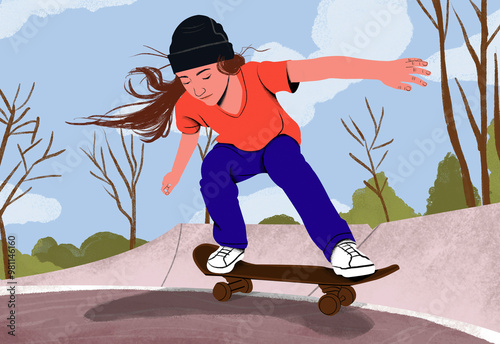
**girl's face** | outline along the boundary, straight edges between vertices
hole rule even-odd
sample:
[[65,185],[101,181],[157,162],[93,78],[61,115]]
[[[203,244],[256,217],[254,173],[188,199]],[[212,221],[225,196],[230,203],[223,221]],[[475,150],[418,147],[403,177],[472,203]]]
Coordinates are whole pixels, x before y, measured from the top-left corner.
[[188,93],[193,97],[202,101],[207,105],[212,106],[216,105],[221,99],[226,91],[229,79],[229,75],[222,74],[217,68],[217,63],[211,64],[175,73],[180,79]]

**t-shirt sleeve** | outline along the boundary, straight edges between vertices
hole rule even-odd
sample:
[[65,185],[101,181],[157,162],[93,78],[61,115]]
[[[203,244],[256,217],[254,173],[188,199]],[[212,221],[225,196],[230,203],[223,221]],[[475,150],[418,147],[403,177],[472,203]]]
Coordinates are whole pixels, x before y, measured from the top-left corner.
[[287,71],[287,61],[273,62],[269,61],[265,61],[258,64],[257,71],[259,78],[264,86],[271,92],[275,94],[276,93],[282,91],[286,91],[292,93],[294,93],[297,89],[300,83],[296,82],[290,82]]
[[179,131],[186,134],[194,134],[198,132],[200,128],[200,123],[196,119],[197,116],[193,114],[189,115],[188,106],[184,103],[182,96],[178,101],[175,106],[175,113],[176,125]]

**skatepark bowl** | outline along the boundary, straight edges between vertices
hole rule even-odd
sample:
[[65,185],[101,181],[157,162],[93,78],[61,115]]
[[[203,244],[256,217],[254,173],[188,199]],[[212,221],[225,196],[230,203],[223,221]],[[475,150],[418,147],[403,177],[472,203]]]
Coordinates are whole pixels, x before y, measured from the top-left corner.
[[[220,302],[213,297],[212,290],[163,288],[155,290],[114,289],[92,290],[78,290],[21,294],[17,296],[15,339],[10,336],[5,328],[0,332],[0,343],[16,342],[21,343],[121,343],[288,343],[424,343],[455,344],[487,343],[489,342],[458,330],[416,317],[367,309],[364,304],[354,303],[348,307],[344,307],[334,316],[326,316],[317,308],[318,297],[290,296],[254,292],[250,294],[234,294],[230,301]],[[8,296],[0,296],[0,303],[7,304]]]

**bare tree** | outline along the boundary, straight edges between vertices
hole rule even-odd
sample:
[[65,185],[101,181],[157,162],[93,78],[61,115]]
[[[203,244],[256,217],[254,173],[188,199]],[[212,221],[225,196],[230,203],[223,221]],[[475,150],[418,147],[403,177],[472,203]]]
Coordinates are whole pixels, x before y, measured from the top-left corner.
[[[198,142],[198,146],[200,154],[202,161],[203,161],[207,154],[210,147],[211,146],[216,142],[216,137],[212,140],[213,131],[211,127],[208,131],[208,129],[206,126],[205,129],[207,137],[207,142],[204,150],[202,149],[200,144]],[[207,208],[205,210],[205,224],[209,224],[210,222],[210,215]]]
[[470,0],[470,2],[475,11],[480,23],[481,29],[480,51],[479,56],[472,46],[469,39],[467,32],[463,23],[458,14],[454,11],[461,28],[466,46],[475,64],[478,82],[478,86],[480,94],[480,129],[473,115],[465,94],[457,78],[454,78],[458,86],[465,106],[469,121],[474,133],[477,143],[478,149],[480,153],[482,186],[482,199],[484,205],[490,204],[490,187],[489,174],[487,164],[487,154],[486,150],[487,144],[487,128],[488,124],[487,119],[487,49],[499,31],[500,25],[490,37],[488,37],[487,12],[487,0],[481,0],[481,10]]
[[445,43],[448,31],[449,17],[449,0],[447,0],[446,11],[446,19],[444,18],[440,0],[432,0],[437,20],[435,20],[424,6],[420,0],[416,0],[431,22],[438,31],[440,52],[441,82],[442,102],[445,120],[447,126],[447,130],[450,141],[461,168],[464,191],[467,207],[475,207],[475,200],[473,187],[468,166],[463,152],[461,146],[454,118],[451,95],[449,87],[447,70],[446,66]]
[[494,99],[494,129],[495,143],[497,155],[500,161],[500,109],[499,92],[498,69],[498,64],[497,55],[495,52],[494,56],[495,62],[495,76]]
[[123,207],[115,184],[108,174],[102,146],[100,149],[100,163],[96,154],[96,136],[94,132],[93,148],[92,152],[81,149],[97,168],[102,176],[102,178],[90,170],[92,176],[108,185],[112,190],[112,194],[104,185],[103,188],[113,200],[114,199],[119,210],[127,219],[130,225],[130,250],[134,248],[136,244],[136,205],[137,197],[136,188],[142,169],[144,157],[144,143],[142,144],[140,161],[139,166],[135,157],[133,143],[134,142],[133,135],[131,135],[130,146],[130,152],[129,152],[124,139],[123,132],[120,128],[120,133],[123,150],[127,159],[131,173],[130,182],[126,177],[110,146],[105,133],[105,138],[109,154],[117,170],[127,189],[131,202],[131,215]]
[[[8,114],[0,107],[0,112],[4,118],[0,117],[0,121],[5,127],[1,144],[0,145],[0,165],[5,155],[7,143],[15,135],[31,135],[30,144],[25,148],[21,148],[21,144],[17,144],[17,148],[20,156],[18,163],[14,166],[9,174],[3,181],[0,186],[0,192],[2,192],[8,183],[14,176],[20,167],[23,166],[24,172],[21,172],[11,191],[7,195],[4,203],[0,209],[0,230],[1,236],[5,278],[9,278],[9,269],[8,246],[3,218],[6,210],[11,205],[29,192],[33,188],[30,187],[20,194],[16,195],[24,183],[45,178],[58,177],[62,175],[42,175],[34,177],[30,177],[34,167],[50,159],[59,155],[66,150],[63,149],[54,153],[49,153],[53,142],[53,131],[48,144],[43,154],[32,162],[28,162],[28,152],[35,148],[43,139],[41,138],[35,141],[38,132],[40,121],[39,117],[34,120],[22,121],[30,108],[27,106],[21,114],[18,113],[25,107],[31,96],[35,85],[34,83],[25,101],[19,106],[15,105],[18,97],[21,85],[19,85],[14,99],[11,104],[7,99],[4,93],[0,89],[0,95],[7,109]],[[34,128],[29,130],[30,125]]]
[[353,133],[342,119],[341,120],[345,128],[352,137],[361,145],[365,148],[370,166],[368,166],[363,162],[351,153],[349,153],[349,156],[372,174],[375,182],[375,188],[365,180],[363,181],[366,186],[377,195],[382,205],[387,222],[391,221],[390,220],[388,212],[382,193],[387,183],[388,178],[385,179],[381,188],[377,178],[377,169],[385,158],[389,150],[386,150],[376,167],[371,156],[372,150],[380,149],[387,146],[395,140],[393,139],[382,144],[374,147],[377,138],[379,133],[384,115],[384,108],[382,108],[381,116],[378,123],[376,121],[368,102],[366,98],[365,99],[366,105],[367,107],[374,125],[374,138],[369,146],[362,132],[353,120],[350,118],[353,125],[357,132],[359,137]]

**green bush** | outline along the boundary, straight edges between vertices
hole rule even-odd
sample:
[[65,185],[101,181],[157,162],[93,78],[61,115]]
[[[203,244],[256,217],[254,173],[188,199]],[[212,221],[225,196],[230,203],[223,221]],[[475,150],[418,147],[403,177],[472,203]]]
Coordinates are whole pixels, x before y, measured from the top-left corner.
[[279,214],[281,215],[274,215],[274,216],[263,219],[259,224],[300,224],[299,222],[295,221],[293,217],[283,214]]
[[[363,188],[357,189],[352,196],[353,206],[349,212],[339,214],[349,224],[368,224],[372,229],[381,223],[386,222],[384,211],[380,201],[377,195],[366,186]],[[396,194],[393,188],[387,183],[382,193],[388,212],[390,221],[394,221],[409,218],[420,216],[400,198]],[[377,175],[377,181],[384,181],[386,177],[384,173],[380,171]],[[367,181],[370,185],[375,185],[374,177]]]
[[[436,179],[433,186],[429,190],[429,197],[427,200],[427,207],[424,215],[427,215],[467,208],[467,205],[464,192],[460,165],[458,160],[455,155],[449,152],[441,162],[439,162]],[[481,205],[481,200],[477,188],[473,187],[476,205]]]
[[[28,254],[23,254],[18,250],[14,248],[15,252],[14,260],[15,268],[14,270],[15,272],[14,278],[20,277],[38,274],[53,271],[60,270],[62,267],[57,266],[51,262],[42,262],[36,257],[34,257]],[[0,279],[5,279],[5,275],[3,267],[3,253],[0,257]]]
[[[40,239],[32,250],[32,255],[36,257],[43,262],[50,262],[63,268],[67,268],[84,264],[103,259],[128,251],[130,244],[129,240],[120,235],[109,232],[100,232],[91,236],[84,241],[79,248],[71,244],[58,244],[53,238],[49,237]],[[148,242],[142,239],[137,239],[135,247],[140,246]]]

